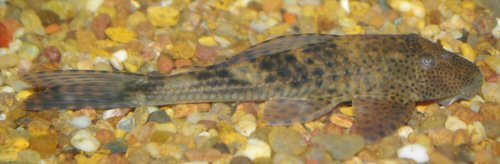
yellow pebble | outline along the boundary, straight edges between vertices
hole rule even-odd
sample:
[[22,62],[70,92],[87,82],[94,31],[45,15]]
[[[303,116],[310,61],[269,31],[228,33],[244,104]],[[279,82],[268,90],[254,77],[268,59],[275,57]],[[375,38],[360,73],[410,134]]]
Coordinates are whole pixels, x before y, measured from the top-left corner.
[[98,10],[97,13],[100,14],[106,14],[110,16],[110,18],[114,18],[116,17],[116,13],[117,13],[115,8],[114,6],[102,5],[101,5]]
[[340,108],[341,113],[342,113],[349,116],[354,116],[354,111],[353,107],[349,106],[344,106]]
[[138,11],[136,12],[135,12],[127,17],[127,20],[129,27],[134,27],[138,25],[139,23],[147,21],[147,18],[146,17],[142,12]]
[[343,30],[345,34],[364,34],[365,32],[365,30],[359,25],[355,25],[354,27],[344,28]]
[[201,45],[208,46],[215,46],[217,45],[217,41],[216,41],[214,36],[203,36],[199,38],[198,41]]
[[466,43],[462,43],[459,45],[460,51],[463,54],[461,55],[470,61],[473,62],[475,62],[476,58],[476,54],[475,50],[468,44]]
[[245,145],[247,141],[247,138],[241,134],[236,132],[229,132],[231,133],[227,133],[221,134],[221,140],[226,144],[230,144],[236,142],[236,143],[240,143],[240,145]]
[[23,150],[29,147],[30,144],[29,144],[28,140],[22,137],[16,137],[12,139],[8,142],[9,147],[15,149],[19,151]]
[[122,27],[110,27],[112,28],[107,28],[105,31],[106,35],[114,41],[122,43],[126,43],[136,38],[136,33],[127,29],[128,28]]
[[195,47],[188,42],[181,42],[174,44],[173,49],[173,57],[176,59],[180,58],[183,59],[190,59],[194,57],[196,51]]
[[98,162],[108,156],[107,154],[99,153],[95,153],[89,157],[87,155],[83,154],[79,154],[75,156],[75,158],[78,164],[88,163],[91,164],[100,163]]
[[33,92],[29,90],[25,90],[23,91],[22,91],[16,94],[15,97],[17,101],[22,101],[29,97]]
[[179,10],[175,8],[170,7],[166,7],[154,6],[153,7],[149,7],[147,10],[147,16],[151,23],[156,26],[173,26],[177,24],[179,17]]
[[123,138],[125,136],[126,132],[124,130],[120,129],[116,129],[114,133],[115,137],[118,138]]
[[112,57],[111,55],[112,54],[106,51],[101,49],[94,48],[92,49],[91,50],[91,54],[95,56],[100,56],[105,58],[109,58],[108,59]]
[[303,8],[302,12],[303,16],[309,16],[313,17],[317,15],[317,13],[316,15],[318,9],[314,6],[310,5],[305,5]]
[[353,121],[349,118],[346,116],[338,114],[335,114],[331,115],[329,119],[330,119],[330,122],[334,124],[345,128],[349,128],[352,127],[353,123]]

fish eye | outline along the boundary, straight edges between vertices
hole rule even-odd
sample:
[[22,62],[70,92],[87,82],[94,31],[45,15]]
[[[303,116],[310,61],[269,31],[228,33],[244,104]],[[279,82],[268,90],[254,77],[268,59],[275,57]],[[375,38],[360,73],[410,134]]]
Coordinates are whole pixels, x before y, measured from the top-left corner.
[[422,56],[421,61],[422,66],[426,69],[428,69],[432,68],[435,64],[435,60],[431,55],[427,54],[426,54]]

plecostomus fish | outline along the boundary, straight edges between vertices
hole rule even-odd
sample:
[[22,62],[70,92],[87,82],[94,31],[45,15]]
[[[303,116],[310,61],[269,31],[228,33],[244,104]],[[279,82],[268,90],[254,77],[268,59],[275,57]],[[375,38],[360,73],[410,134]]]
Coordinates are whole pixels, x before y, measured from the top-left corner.
[[456,54],[447,51],[439,45],[414,34],[404,35],[342,35],[300,34],[275,38],[256,45],[220,63],[193,71],[169,76],[154,74],[140,74],[117,72],[71,70],[51,71],[25,75],[22,78],[34,86],[34,93],[24,102],[27,110],[91,108],[109,108],[163,105],[184,103],[217,102],[266,101],[263,119],[270,125],[284,125],[296,122],[308,122],[326,114],[340,103],[352,101],[355,113],[357,131],[366,138],[373,141],[389,134],[408,121],[414,110],[416,101],[432,100],[436,99],[447,105],[458,99],[473,97],[478,91],[482,83],[483,77],[478,67],[474,64]]

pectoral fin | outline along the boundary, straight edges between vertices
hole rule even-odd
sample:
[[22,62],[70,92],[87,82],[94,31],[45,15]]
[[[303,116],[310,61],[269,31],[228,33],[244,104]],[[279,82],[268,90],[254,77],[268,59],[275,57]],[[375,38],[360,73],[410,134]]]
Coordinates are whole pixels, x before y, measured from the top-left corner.
[[301,122],[301,123],[310,121],[320,117],[328,112],[337,105],[337,103],[325,100],[302,99],[288,98],[274,98],[268,101],[267,100],[264,110],[264,120],[270,125],[286,125],[291,124],[295,122]]
[[415,106],[414,102],[401,99],[378,98],[366,97],[364,98],[359,98],[355,99],[352,103],[355,110],[355,115],[357,122],[355,131],[363,136],[370,141],[375,141],[388,135],[392,133],[396,130],[401,126],[407,123],[413,113]]

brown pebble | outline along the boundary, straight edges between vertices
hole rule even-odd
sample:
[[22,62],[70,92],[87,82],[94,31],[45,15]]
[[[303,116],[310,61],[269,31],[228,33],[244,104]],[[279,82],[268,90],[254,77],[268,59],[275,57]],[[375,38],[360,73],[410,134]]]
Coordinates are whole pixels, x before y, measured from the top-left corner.
[[490,119],[500,121],[500,103],[488,102],[481,105],[479,114],[480,113],[486,119]]
[[95,35],[97,39],[104,39],[106,38],[105,29],[111,25],[111,19],[109,15],[104,13],[97,15],[92,21],[92,25],[91,28]]
[[489,34],[492,30],[495,27],[496,23],[495,17],[491,14],[481,13],[481,14],[476,17],[476,18],[472,23],[473,27],[477,30],[477,32],[481,35]]
[[144,60],[145,61],[149,61],[153,60],[156,56],[156,55],[160,53],[160,49],[159,48],[154,45],[156,44],[151,44],[153,45],[148,45],[144,46],[142,50],[140,52],[141,55]]
[[105,144],[110,143],[114,141],[115,141],[115,138],[116,140],[114,133],[110,131],[105,129],[99,129],[96,134],[96,138],[103,144],[101,145],[107,145]]
[[143,39],[149,39],[153,38],[154,35],[156,30],[155,26],[150,23],[151,22],[145,21],[136,25],[135,29],[138,33],[138,38]]
[[202,61],[207,63],[211,63],[215,61],[217,57],[217,52],[214,47],[209,47],[201,45],[197,45],[196,50],[196,57]]
[[465,122],[470,124],[471,123],[477,121],[481,121],[484,119],[482,115],[480,113],[476,112],[473,111],[463,106],[459,107],[458,107],[453,114],[454,115],[458,117]]
[[198,124],[202,124],[209,129],[216,129],[217,127],[217,123],[216,121],[208,120],[200,120],[199,119]]
[[61,57],[61,53],[57,47],[53,46],[49,46],[49,47],[44,48],[42,52],[42,55],[48,58],[50,62],[58,63],[60,61]]
[[88,116],[92,119],[90,120],[96,120],[97,118],[97,113],[95,109],[87,108],[83,108],[85,109],[82,109],[75,111],[74,115],[77,116]]
[[42,18],[41,21],[43,26],[45,27],[52,24],[57,23],[60,21],[60,17],[54,12],[50,10],[40,10],[36,13],[38,17]]
[[165,55],[161,55],[158,60],[157,65],[158,69],[160,73],[166,74],[170,73],[173,69],[174,68],[174,64],[173,60],[169,57]]
[[218,150],[222,153],[230,153],[228,146],[222,142],[219,142],[215,144],[214,143],[213,148],[214,148]]

